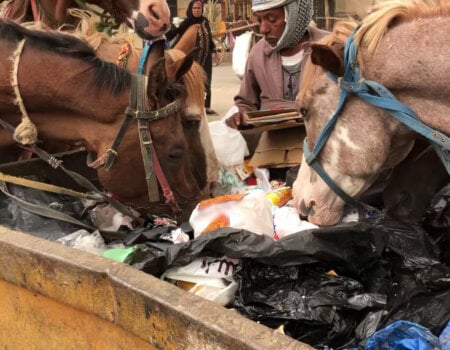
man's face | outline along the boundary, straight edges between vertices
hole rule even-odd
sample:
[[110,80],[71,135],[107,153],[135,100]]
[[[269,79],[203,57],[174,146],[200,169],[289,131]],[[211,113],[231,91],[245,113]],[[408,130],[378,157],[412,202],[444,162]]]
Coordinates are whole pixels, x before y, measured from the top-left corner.
[[260,11],[254,12],[254,16],[258,22],[260,29],[260,33],[264,35],[265,39],[271,45],[269,46],[275,47],[281,36],[284,31],[286,25],[285,20],[285,13],[283,7],[276,8]]

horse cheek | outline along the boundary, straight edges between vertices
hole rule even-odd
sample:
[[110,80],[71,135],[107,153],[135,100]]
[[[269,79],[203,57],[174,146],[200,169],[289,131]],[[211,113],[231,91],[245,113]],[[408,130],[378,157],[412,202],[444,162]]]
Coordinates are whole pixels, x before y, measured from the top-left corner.
[[297,178],[294,183],[292,192],[293,196],[294,206],[302,217],[307,218],[309,222],[321,226],[328,226],[336,224],[342,216],[343,208],[343,202],[332,192],[328,186],[312,168],[306,163],[303,157],[301,166]]

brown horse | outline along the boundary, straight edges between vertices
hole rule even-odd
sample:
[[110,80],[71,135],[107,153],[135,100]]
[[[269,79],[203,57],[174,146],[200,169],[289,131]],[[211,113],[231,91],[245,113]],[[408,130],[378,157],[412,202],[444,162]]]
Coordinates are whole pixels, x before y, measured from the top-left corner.
[[[23,125],[27,114],[37,129],[38,134],[44,138],[65,141],[81,141],[87,149],[99,155],[107,153],[115,139],[124,118],[124,112],[129,103],[131,75],[127,70],[99,59],[91,47],[84,42],[70,35],[29,30],[14,24],[0,21],[0,60],[11,63],[2,65],[0,69],[0,116],[12,125]],[[147,95],[151,108],[160,110],[167,117],[149,122],[148,126],[158,160],[178,203],[184,211],[182,219],[186,219],[200,198],[201,188],[206,180],[200,181],[193,172],[183,124],[190,119],[194,121],[201,119],[193,107],[186,108],[192,96],[202,95],[203,86],[201,81],[185,90],[182,85],[169,81],[164,66],[165,62],[162,45],[156,45],[148,60],[154,64],[149,74]],[[149,203],[144,165],[139,148],[139,138],[136,119],[132,119],[117,150],[117,157],[110,171],[98,168],[98,177],[105,189],[118,195],[121,200],[132,207],[156,214],[167,213],[169,208],[161,203]],[[178,82],[193,62],[188,58],[172,66],[177,71],[173,75]],[[14,140],[0,129],[0,147],[9,147]],[[181,108],[164,110],[164,106],[171,105],[181,103]],[[32,129],[28,123],[26,130]],[[197,164],[205,164],[204,159]],[[204,108],[202,103],[197,109]]]
[[[450,76],[450,46],[447,38],[450,31],[450,5],[448,1],[416,1],[388,4],[367,16],[355,33],[354,42],[358,50],[357,62],[362,76],[354,83],[348,84],[339,79],[337,85],[324,71],[342,77],[345,67],[343,59],[343,43],[357,24],[337,24],[332,34],[323,45],[313,45],[311,59],[317,66],[310,65],[305,74],[305,81],[297,99],[300,112],[304,116],[307,135],[307,146],[311,151],[317,142],[319,134],[336,110],[341,93],[341,87],[353,92],[364,93],[366,88],[357,90],[368,81],[376,81],[390,90],[396,98],[415,112],[419,120],[434,130],[433,135],[439,135],[437,141],[444,143],[441,147],[448,150],[448,136],[450,132],[449,114]],[[408,155],[418,134],[382,109],[370,105],[355,95],[350,95],[343,107],[328,139],[316,158],[317,162],[340,189],[350,197],[356,197],[363,193],[384,170],[393,168]],[[312,156],[307,163],[303,160],[293,191],[295,205],[303,216],[307,216],[309,221],[321,225],[333,225],[339,221],[343,212],[344,202],[308,164],[312,163]],[[356,67],[353,63],[351,72],[355,72]],[[369,92],[380,91],[370,87]]]
[[[76,25],[78,19],[70,15],[68,8],[78,8],[79,6],[75,0],[9,0],[5,6],[3,18],[13,20],[17,22],[23,22],[40,21],[46,26],[50,28],[56,29],[64,25]],[[114,17],[118,23],[126,23],[131,16],[133,11],[138,9],[139,4],[139,0],[89,0],[87,3],[99,6]]]
[[[200,115],[200,123],[197,129],[196,124],[191,117],[184,121],[185,129],[185,133],[189,144],[189,148],[195,152],[189,152],[192,157],[197,158],[200,148],[197,142],[201,142],[201,148],[204,148],[207,165],[207,180],[208,186],[205,187],[205,193],[208,193],[209,185],[217,181],[218,167],[218,163],[209,131],[208,120],[204,108],[198,106],[203,106],[204,96],[204,91],[193,87],[204,84],[205,75],[203,69],[198,63],[194,61],[191,67],[182,78],[183,85],[187,86],[189,91],[196,91],[201,93],[195,94],[191,93],[189,102],[187,105],[187,116]],[[99,58],[110,62],[114,62],[125,67],[132,72],[136,72],[139,64],[142,49],[136,49],[133,44],[134,43],[133,36],[125,35],[119,35],[112,38],[102,33],[97,33],[84,37],[84,38],[95,50]],[[169,75],[177,70],[172,67],[178,62],[182,61],[186,55],[190,54],[195,46],[195,41],[196,31],[192,37],[191,32],[198,30],[198,27],[192,26],[194,30],[188,29],[177,44],[171,49],[165,51],[166,65],[166,71]],[[193,164],[199,161],[194,159]],[[85,25],[89,28],[89,23]]]
[[[90,0],[86,1],[80,0],[82,2],[98,6],[115,18],[118,24],[125,23],[132,27],[134,26],[137,33],[142,37],[146,39],[150,39],[159,38],[170,29],[170,10],[165,0]],[[76,0],[8,0],[4,5],[3,13],[0,17],[18,22],[37,22],[39,21],[49,28],[57,29],[63,26],[70,25],[75,27],[78,23],[79,19],[71,15],[68,10],[71,8],[78,8],[79,6]]]

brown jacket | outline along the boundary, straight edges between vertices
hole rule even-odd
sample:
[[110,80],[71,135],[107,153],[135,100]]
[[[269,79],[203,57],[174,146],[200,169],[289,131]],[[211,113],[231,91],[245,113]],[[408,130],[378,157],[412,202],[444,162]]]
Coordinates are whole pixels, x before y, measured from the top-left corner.
[[[260,40],[252,49],[247,60],[245,72],[238,94],[234,97],[235,105],[240,108],[248,111],[253,110],[259,110],[275,108],[295,108],[295,101],[285,100],[283,96],[283,77],[281,56],[279,52],[274,52],[266,40]],[[316,42],[330,33],[326,31],[309,27],[310,40],[302,45],[306,46],[311,42]],[[307,58],[311,53],[305,47],[305,55],[301,65],[300,81],[301,80],[304,66]]]

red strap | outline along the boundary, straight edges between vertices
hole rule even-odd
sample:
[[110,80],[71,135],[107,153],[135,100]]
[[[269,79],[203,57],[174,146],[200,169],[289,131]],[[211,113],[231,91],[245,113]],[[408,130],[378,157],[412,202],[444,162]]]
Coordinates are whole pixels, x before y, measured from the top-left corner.
[[153,157],[153,163],[155,171],[156,176],[162,189],[164,197],[166,198],[166,204],[170,205],[174,214],[181,213],[181,210],[177,203],[166,177],[163,172],[156,152],[152,141],[151,146]]
[[36,0],[32,0],[30,1],[33,15],[34,21],[37,22],[40,20]]

